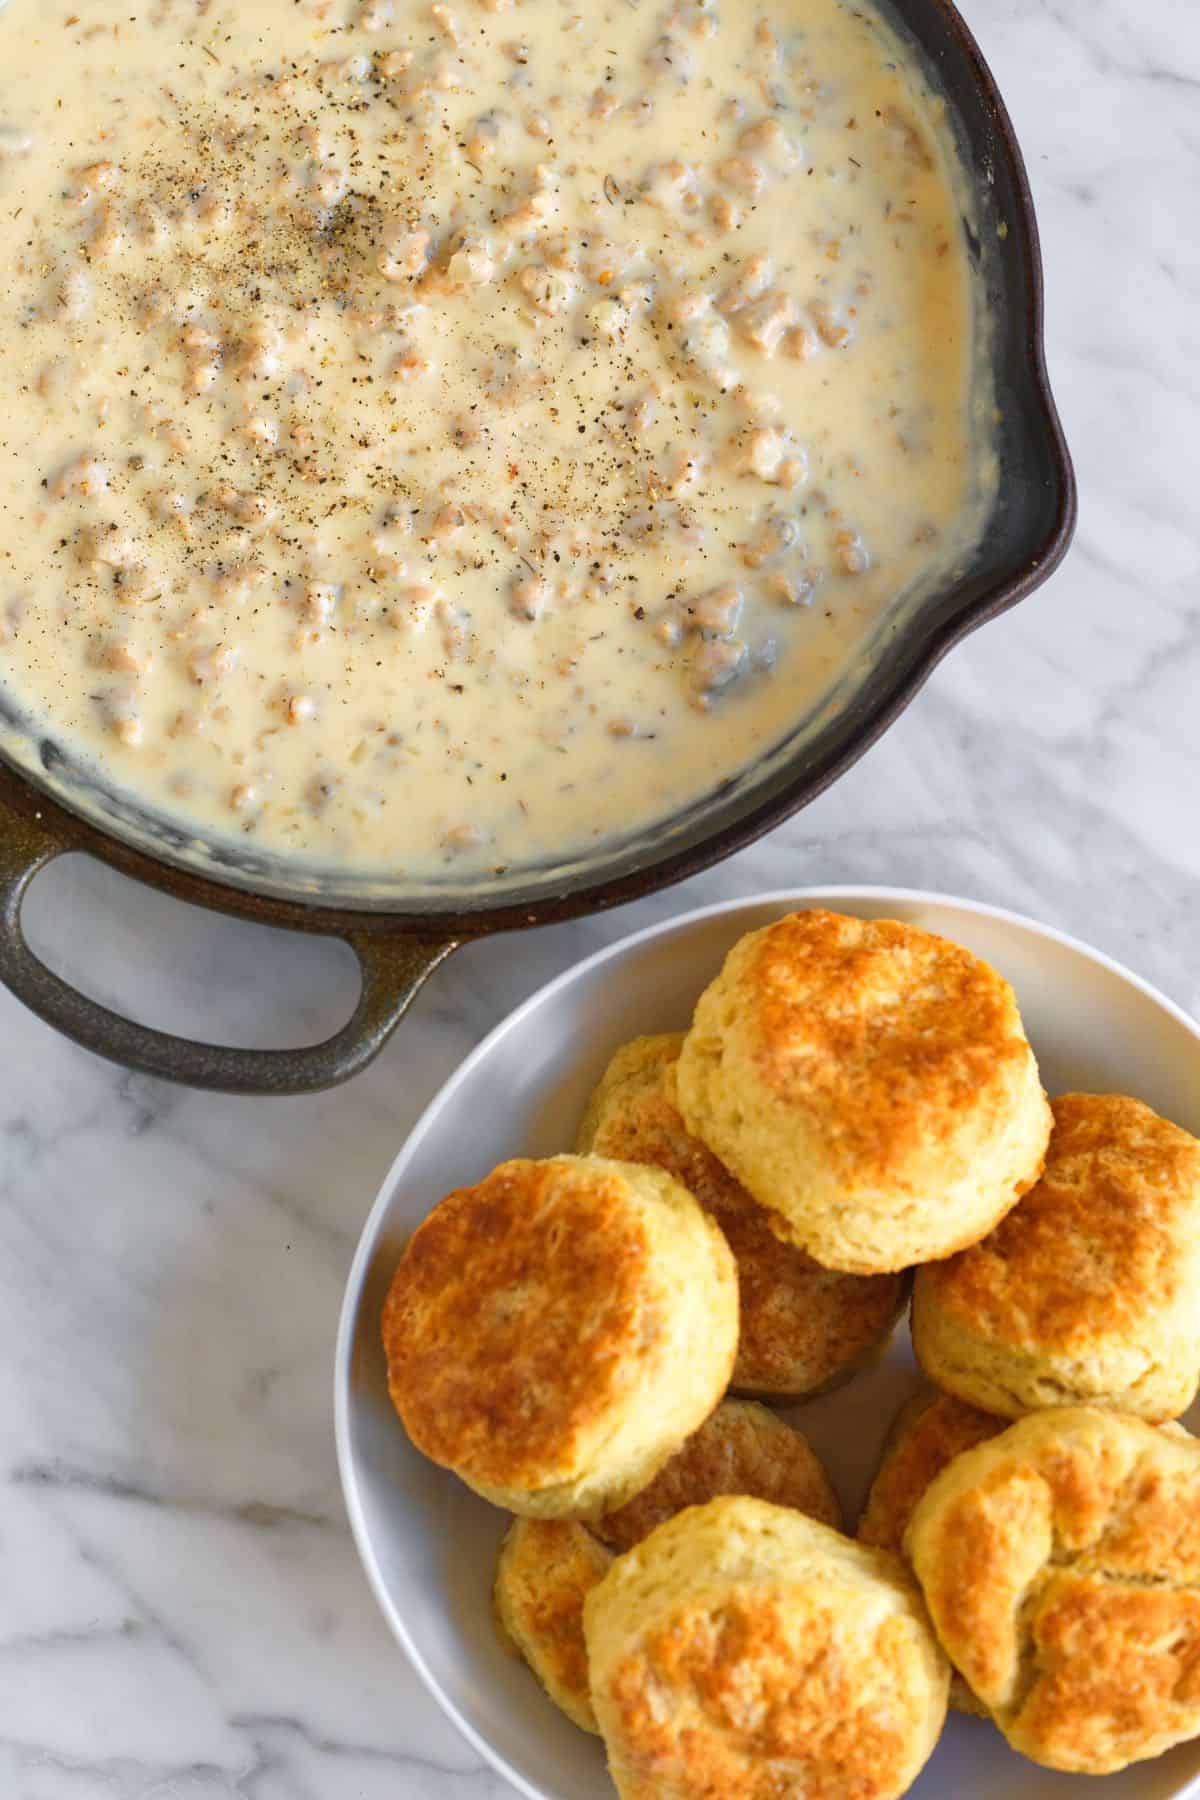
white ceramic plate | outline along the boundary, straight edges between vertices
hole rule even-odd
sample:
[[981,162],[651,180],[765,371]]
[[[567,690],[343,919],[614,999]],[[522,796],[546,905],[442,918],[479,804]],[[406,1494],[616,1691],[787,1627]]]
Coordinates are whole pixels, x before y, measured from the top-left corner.
[[[339,1333],[335,1390],[339,1460],[350,1517],[367,1574],[391,1628],[440,1705],[478,1751],[530,1800],[614,1800],[598,1741],[578,1732],[546,1700],[527,1671],[500,1648],[491,1622],[490,1597],[494,1557],[507,1520],[413,1450],[389,1404],[379,1330],[381,1304],[405,1238],[443,1194],[515,1154],[547,1155],[571,1147],[586,1098],[614,1049],[637,1033],[684,1028],[696,998],[738,936],[800,906],[816,904],[862,915],[900,918],[957,940],[995,965],[1014,985],[1047,1088],[1128,1091],[1200,1135],[1200,1031],[1180,1009],[1099,953],[1016,915],[916,891],[850,888],[796,891],[704,909],[650,929],[602,951],[543,988],[480,1043],[433,1101],[401,1150],[370,1216],[350,1277]],[[1175,1800],[1200,1793],[1200,1741],[1097,1784],[1093,1778],[1052,1775],[1014,1755],[989,1723],[952,1716],[942,1741],[912,1793],[916,1800],[1051,1800]],[[899,1333],[885,1363],[838,1393],[789,1411],[827,1462],[851,1521],[856,1516],[888,1423],[915,1380],[907,1334]]]

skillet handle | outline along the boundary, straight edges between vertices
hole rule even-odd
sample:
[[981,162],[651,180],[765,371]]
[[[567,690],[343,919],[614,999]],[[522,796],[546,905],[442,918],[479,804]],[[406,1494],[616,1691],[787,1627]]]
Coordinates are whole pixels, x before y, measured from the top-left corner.
[[29,819],[21,819],[20,828],[0,838],[0,982],[39,1017],[85,1049],[141,1073],[195,1087],[248,1096],[293,1096],[317,1092],[342,1083],[366,1067],[382,1048],[430,974],[457,946],[459,940],[416,937],[384,937],[365,931],[345,934],[361,968],[362,991],[348,1023],[323,1043],[298,1049],[264,1050],[228,1047],[190,1040],[136,1023],[82,994],[48,968],[31,950],[21,930],[21,907],[31,880],[66,847]]

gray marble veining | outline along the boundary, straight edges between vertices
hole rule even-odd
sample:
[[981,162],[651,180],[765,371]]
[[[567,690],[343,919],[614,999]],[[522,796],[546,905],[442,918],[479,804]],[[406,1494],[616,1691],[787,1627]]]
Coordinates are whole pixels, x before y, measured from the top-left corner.
[[[1200,10],[1192,0],[967,0],[966,10],[1007,95],[1027,155],[1044,233],[1051,370],[1081,480],[1079,540],[1066,566],[1038,596],[955,651],[899,725],[829,794],[768,840],[682,888],[604,917],[462,952],[437,976],[378,1065],[341,1093],[296,1103],[241,1102],[169,1089],[125,1075],[72,1050],[0,993],[0,1794],[30,1800],[496,1800],[503,1789],[437,1714],[378,1620],[344,1525],[331,1441],[331,1355],[341,1288],[363,1215],[406,1128],[466,1050],[516,1001],[587,950],[671,911],[760,888],[843,879],[925,886],[1012,906],[1094,941],[1200,1013],[1200,509],[1195,502],[1200,386],[1195,337],[1200,295]],[[47,876],[30,907],[35,940],[71,976],[156,1022],[245,1041],[299,1042],[333,1026],[350,1002],[354,972],[343,953],[180,910],[76,860]]]

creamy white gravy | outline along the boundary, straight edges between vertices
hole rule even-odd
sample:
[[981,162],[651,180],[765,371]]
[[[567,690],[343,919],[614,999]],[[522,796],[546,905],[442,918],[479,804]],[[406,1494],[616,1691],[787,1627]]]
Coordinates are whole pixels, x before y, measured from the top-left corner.
[[971,292],[945,121],[879,18],[844,0],[449,0],[12,0],[0,20],[0,669],[11,696],[113,782],[192,824],[329,862],[414,871],[511,866],[635,829],[700,795],[776,742],[825,691],[895,598],[960,550],[970,519]]

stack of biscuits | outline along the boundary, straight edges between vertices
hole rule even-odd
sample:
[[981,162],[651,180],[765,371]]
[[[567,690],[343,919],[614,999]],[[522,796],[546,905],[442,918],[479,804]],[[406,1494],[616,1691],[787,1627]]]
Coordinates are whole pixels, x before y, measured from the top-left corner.
[[[1174,1423],[1200,1385],[1200,1143],[1134,1098],[1072,1093],[1048,1103],[1010,986],[969,951],[908,924],[807,910],[742,938],[698,1003],[687,1034],[638,1038],[613,1056],[589,1104],[572,1154],[506,1163],[440,1202],[408,1243],[382,1321],[391,1397],[415,1447],[515,1516],[501,1548],[493,1597],[502,1633],[569,1719],[602,1737],[621,1800],[891,1800],[908,1790],[936,1745],[949,1704],[991,1720],[1012,1746],[1046,1768],[1112,1772],[1200,1733],[1200,1444]],[[845,1536],[839,1500],[807,1438],[778,1412],[840,1385],[882,1353],[911,1294],[913,1344],[927,1384],[896,1418],[855,1537]]]

